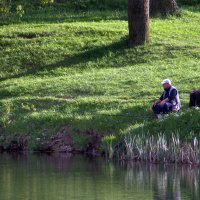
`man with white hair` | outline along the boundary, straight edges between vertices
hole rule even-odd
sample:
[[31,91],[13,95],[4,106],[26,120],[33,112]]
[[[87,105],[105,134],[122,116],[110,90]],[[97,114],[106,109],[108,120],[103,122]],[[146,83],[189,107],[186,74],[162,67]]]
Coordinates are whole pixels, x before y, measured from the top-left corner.
[[161,82],[161,83],[163,86],[164,90],[160,98],[156,101],[154,103],[152,107],[153,112],[155,113],[158,119],[162,118],[162,117],[161,113],[166,114],[170,112],[177,112],[180,110],[181,106],[180,98],[179,97],[178,90],[174,87],[169,79],[166,79]]

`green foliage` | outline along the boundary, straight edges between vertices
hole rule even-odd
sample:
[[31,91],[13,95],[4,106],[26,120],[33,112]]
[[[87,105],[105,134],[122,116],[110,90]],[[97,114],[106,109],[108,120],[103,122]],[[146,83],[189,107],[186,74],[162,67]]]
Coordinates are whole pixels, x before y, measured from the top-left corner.
[[11,9],[11,2],[6,0],[0,0],[0,16],[5,17],[9,16]]
[[22,17],[23,16],[25,11],[24,10],[22,5],[18,5],[16,8],[16,14],[20,17]]
[[7,103],[4,103],[0,102],[0,109],[1,107],[0,112],[1,119],[0,117],[0,123],[3,128],[6,128],[7,126],[10,122],[11,109],[10,104],[6,102]]
[[104,10],[118,10],[127,9],[127,2],[129,1],[123,0],[117,0],[113,1],[107,0],[69,0],[68,3],[70,5],[75,9],[78,10],[89,10],[93,9]]
[[42,5],[50,5],[54,3],[54,0],[40,0]]
[[114,148],[116,144],[116,137],[113,135],[106,135],[108,136],[104,136],[102,140],[103,144],[103,145],[107,146],[103,149],[107,149],[106,150],[108,154],[109,159],[112,159],[114,154]]
[[193,5],[200,4],[200,0],[177,0],[178,3],[188,5]]

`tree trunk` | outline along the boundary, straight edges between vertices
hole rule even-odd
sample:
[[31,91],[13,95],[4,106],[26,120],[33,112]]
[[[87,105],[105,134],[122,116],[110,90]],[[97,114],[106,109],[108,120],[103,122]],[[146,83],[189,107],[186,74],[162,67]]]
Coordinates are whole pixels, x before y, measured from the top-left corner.
[[151,15],[154,15],[160,13],[160,14],[165,16],[169,14],[173,14],[177,12],[178,8],[178,6],[176,2],[176,0],[150,0],[150,11]]
[[133,46],[143,44],[149,41],[149,0],[128,0],[128,15],[129,33],[129,46]]

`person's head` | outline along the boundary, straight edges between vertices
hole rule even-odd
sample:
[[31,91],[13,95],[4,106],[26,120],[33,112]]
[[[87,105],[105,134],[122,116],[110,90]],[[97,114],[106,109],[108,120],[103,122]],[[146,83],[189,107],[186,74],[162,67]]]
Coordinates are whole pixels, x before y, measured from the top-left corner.
[[170,88],[172,84],[170,80],[169,79],[165,79],[160,83],[162,84],[164,89],[166,90]]

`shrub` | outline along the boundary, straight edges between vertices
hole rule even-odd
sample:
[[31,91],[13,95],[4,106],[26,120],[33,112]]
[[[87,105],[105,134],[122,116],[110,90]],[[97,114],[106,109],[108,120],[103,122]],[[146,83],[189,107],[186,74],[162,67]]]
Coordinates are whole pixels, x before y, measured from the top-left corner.
[[16,14],[20,17],[22,17],[24,14],[25,13],[22,5],[18,5],[16,8]]
[[0,0],[0,14],[2,17],[6,17],[9,16],[11,9],[11,1],[4,0]]
[[188,5],[193,5],[200,4],[200,0],[177,0],[178,3]]

